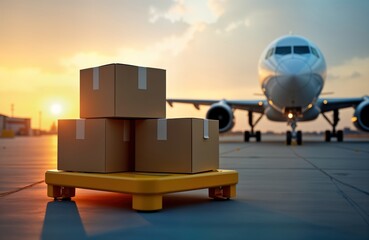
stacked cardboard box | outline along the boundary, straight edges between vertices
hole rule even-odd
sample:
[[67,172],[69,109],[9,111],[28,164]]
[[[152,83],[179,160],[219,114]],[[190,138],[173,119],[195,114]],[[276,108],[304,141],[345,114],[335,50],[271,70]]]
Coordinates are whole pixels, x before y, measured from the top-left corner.
[[120,64],[110,64],[103,66],[80,70],[80,119],[70,120],[59,120],[58,149],[58,169],[67,171],[94,172],[102,173],[132,171],[183,173],[195,173],[213,170],[219,167],[218,121],[188,118],[182,119],[165,119],[166,105],[166,77],[165,70]]
[[120,64],[111,64],[82,70],[80,72],[80,117],[84,118],[164,118],[166,113],[166,74],[165,70]]
[[212,120],[188,118],[177,119],[136,120],[136,127],[135,168],[136,171],[153,172],[187,173],[195,173],[208,171],[217,169],[219,166],[219,138],[218,121]]
[[89,172],[98,172],[105,173],[112,172],[131,171],[134,167],[134,145],[133,122],[129,120],[113,119],[103,118],[98,119],[59,120],[58,143],[58,170]]

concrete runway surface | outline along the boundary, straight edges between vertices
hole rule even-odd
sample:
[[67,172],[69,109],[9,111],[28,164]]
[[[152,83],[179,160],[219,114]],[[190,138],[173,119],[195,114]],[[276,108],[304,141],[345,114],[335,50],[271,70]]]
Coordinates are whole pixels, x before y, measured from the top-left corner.
[[241,143],[228,138],[220,144],[220,166],[224,169],[236,169],[239,173],[239,182],[237,186],[237,196],[234,200],[222,201],[211,200],[207,196],[207,190],[200,190],[164,195],[162,211],[149,213],[137,212],[131,209],[132,200],[130,195],[98,191],[77,189],[75,198],[70,201],[54,201],[46,196],[46,185],[43,181],[45,170],[56,168],[56,136],[44,136],[40,137],[20,137],[12,139],[0,139],[0,239],[178,239],[342,239],[369,239],[369,139],[351,140],[341,143],[334,142],[325,143],[318,139],[306,139],[302,146],[285,146],[283,137],[267,139],[261,143]]

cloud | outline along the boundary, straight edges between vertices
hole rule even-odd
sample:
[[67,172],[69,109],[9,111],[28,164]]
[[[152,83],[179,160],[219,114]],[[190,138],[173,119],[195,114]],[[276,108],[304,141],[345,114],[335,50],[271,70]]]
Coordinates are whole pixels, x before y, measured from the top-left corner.
[[367,66],[369,66],[369,57],[365,58],[353,58],[341,64],[328,69],[329,74],[328,75],[325,89],[329,91],[333,91],[338,94],[342,96],[355,96],[368,94],[369,88],[369,70]]
[[156,44],[155,44],[153,48],[154,52],[162,53],[163,52],[168,52],[174,55],[178,54],[185,49],[187,45],[194,37],[197,32],[200,32],[204,30],[206,26],[204,25],[206,24],[198,23],[190,26],[182,35],[178,36],[175,35],[165,38],[160,42]]
[[150,15],[149,20],[151,23],[155,23],[158,19],[162,18],[167,20],[173,23],[180,21],[182,21],[190,25],[194,24],[203,23],[208,24],[216,22],[220,16],[224,13],[224,9],[222,4],[226,1],[218,0],[201,1],[195,0],[175,0],[169,8],[162,10],[158,9],[157,7],[151,6],[149,12]]
[[361,73],[356,71],[355,71],[351,73],[348,78],[351,79],[360,78],[361,77]]
[[208,5],[210,9],[213,13],[215,15],[219,17],[220,16],[224,14],[225,10],[225,5],[228,0],[208,0]]
[[327,79],[331,80],[335,80],[340,79],[340,76],[338,75],[336,75],[332,73],[328,73],[327,75]]
[[369,57],[367,58],[354,58],[346,61],[342,64],[328,69],[329,73],[328,78],[332,80],[344,80],[357,79],[365,77],[368,79],[369,75],[369,70],[367,67],[369,64]]
[[190,26],[188,29],[181,34],[176,34],[165,37],[159,41],[144,48],[123,47],[118,49],[114,54],[108,55],[102,54],[98,52],[79,52],[73,55],[60,60],[60,64],[66,69],[80,69],[116,62],[128,63],[143,66],[155,66],[161,59],[175,56],[185,50],[188,44],[194,37],[197,32],[201,32],[205,28],[204,24],[199,23]]
[[[72,55],[67,56],[60,60],[61,65],[67,68],[75,68],[79,69],[104,64],[108,62],[126,62],[131,64],[151,66],[165,58],[176,56],[187,49],[189,43],[195,38],[196,34],[205,30],[209,24],[215,23],[224,12],[224,4],[227,0],[214,0],[204,1],[190,0],[186,1],[182,0],[174,0],[170,6],[160,6],[152,5],[149,7],[148,22],[159,27],[163,25],[163,20],[175,24],[185,23],[185,27],[181,26],[183,30],[164,34],[161,38],[147,44],[143,47],[137,46],[128,46],[118,47],[115,52],[108,54],[104,54],[96,51],[92,52],[86,51],[78,52]],[[245,20],[244,24],[248,24]]]
[[244,20],[235,21],[230,23],[225,27],[224,31],[226,32],[230,32],[235,30],[240,27],[249,27],[251,26],[251,22],[249,18],[245,18]]
[[[331,80],[347,80],[360,78],[362,75],[361,73],[357,71],[349,72],[349,69],[347,73],[346,71],[339,69],[337,71],[337,67],[334,71],[335,71],[335,75],[334,73],[329,73],[327,76],[328,79]],[[342,65],[341,67],[342,69],[347,68],[347,66]],[[338,73],[340,72],[341,74]]]

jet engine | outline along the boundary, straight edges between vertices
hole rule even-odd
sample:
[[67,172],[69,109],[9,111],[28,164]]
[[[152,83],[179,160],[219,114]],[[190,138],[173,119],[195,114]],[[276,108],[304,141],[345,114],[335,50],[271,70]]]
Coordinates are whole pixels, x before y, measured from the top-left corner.
[[358,105],[355,110],[353,119],[354,123],[355,126],[359,129],[364,131],[369,132],[369,100],[365,100]]
[[218,102],[212,105],[211,106],[206,115],[207,120],[208,119],[219,120],[219,132],[225,132],[233,128],[234,124],[234,117],[232,109],[228,104],[223,101]]

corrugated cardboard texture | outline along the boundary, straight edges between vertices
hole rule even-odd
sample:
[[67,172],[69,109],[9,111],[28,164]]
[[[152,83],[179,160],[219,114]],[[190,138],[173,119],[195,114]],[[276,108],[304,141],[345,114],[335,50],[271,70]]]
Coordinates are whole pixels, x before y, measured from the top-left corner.
[[93,88],[93,68],[81,70],[80,73],[80,118],[107,117],[113,117],[115,113],[115,65],[112,64],[100,67],[99,68],[99,89],[95,90]]
[[164,118],[166,113],[166,71],[161,69],[146,68],[146,89],[139,89],[139,84],[138,67],[124,64],[110,64],[99,67],[99,89],[93,90],[93,68],[80,70],[80,118],[87,118],[112,117],[133,118]]
[[203,120],[197,119],[193,119],[192,122],[192,172],[200,172],[210,170],[219,169],[219,132],[218,121],[208,120],[209,126],[209,138],[204,140]]
[[[104,119],[85,119],[85,135],[84,139],[76,139],[76,120],[58,120],[58,170],[86,172],[95,172],[104,173],[113,172],[132,171],[134,166],[134,122],[130,120]],[[131,125],[130,141],[124,141],[124,121],[128,121]]]
[[135,171],[152,172],[185,173],[194,173],[214,170],[219,168],[219,138],[218,121],[209,120],[209,139],[203,139],[203,119],[198,119],[185,118],[183,119],[167,119],[167,140],[157,140],[157,124],[158,120],[137,120],[135,124],[136,126],[136,132]]

